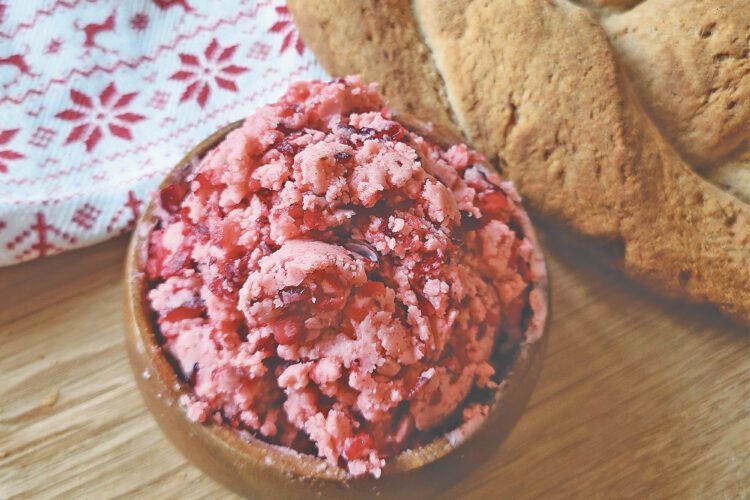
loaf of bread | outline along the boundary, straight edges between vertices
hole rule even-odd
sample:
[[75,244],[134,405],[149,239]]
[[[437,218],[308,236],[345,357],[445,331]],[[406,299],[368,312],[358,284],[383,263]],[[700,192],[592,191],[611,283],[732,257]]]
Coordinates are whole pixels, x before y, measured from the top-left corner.
[[508,0],[489,2],[473,0],[360,0],[289,0],[303,38],[332,75],[358,73],[366,80],[381,82],[383,92],[394,107],[460,132],[515,183],[533,209],[586,235],[614,242],[622,248],[623,265],[629,274],[667,293],[714,304],[730,315],[750,325],[750,155],[750,2],[743,0],[581,0],[578,4],[563,0]]

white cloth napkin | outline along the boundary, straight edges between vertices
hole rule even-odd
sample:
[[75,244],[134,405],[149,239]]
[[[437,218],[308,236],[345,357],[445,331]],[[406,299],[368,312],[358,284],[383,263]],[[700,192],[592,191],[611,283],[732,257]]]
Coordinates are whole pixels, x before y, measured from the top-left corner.
[[283,0],[74,0],[20,1],[0,0],[0,265],[7,265],[99,242],[130,229],[149,196],[164,174],[194,145],[221,126],[249,115],[255,108],[280,96],[291,81],[328,78],[301,41]]

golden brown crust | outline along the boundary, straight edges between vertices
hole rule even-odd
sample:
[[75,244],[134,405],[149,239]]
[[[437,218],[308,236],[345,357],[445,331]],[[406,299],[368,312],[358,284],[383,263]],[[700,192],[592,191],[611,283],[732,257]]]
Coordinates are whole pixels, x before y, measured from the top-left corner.
[[375,81],[379,83],[379,90],[388,97],[393,107],[427,119],[458,134],[451,117],[439,76],[430,62],[429,50],[420,37],[411,13],[409,0],[362,0],[358,1],[340,0],[323,1],[311,0],[289,0],[288,5],[294,16],[301,34],[326,70],[333,75],[359,74],[367,82]]
[[[564,0],[505,0],[501,2],[482,2],[471,0],[417,0],[414,4],[415,19],[431,52],[459,126],[470,140],[492,158],[505,163],[509,174],[534,209],[564,221],[584,234],[622,241],[624,249],[624,264],[629,273],[669,293],[685,295],[696,301],[709,301],[742,320],[750,323],[750,207],[700,178],[665,139],[646,114],[617,63],[615,53],[597,19],[591,13]],[[361,60],[347,71],[362,71],[368,64]],[[363,41],[367,54],[378,48]]]
[[711,164],[725,157],[750,138],[750,2],[743,0],[722,0],[714,2],[707,8],[706,2],[695,0],[650,0],[627,12],[609,17],[602,22],[621,63],[648,111],[665,134],[685,157],[695,165]]
[[747,204],[750,204],[750,151],[746,151],[744,155],[740,155],[736,158],[732,158],[705,171],[704,175],[715,184],[721,188]]
[[[588,12],[570,5],[511,0],[484,4],[467,0],[451,1],[417,0],[415,11],[427,41],[433,49],[436,63],[445,81],[449,100],[467,137],[489,156],[502,157],[508,164],[510,176],[537,210],[554,214],[566,220],[578,220],[580,229],[588,234],[613,238],[619,236],[619,192],[625,180],[625,159],[629,149],[622,136],[623,120],[619,111],[623,99],[618,85],[617,72],[605,39]],[[578,122],[577,115],[584,109],[592,111],[586,122]],[[580,53],[580,58],[570,57],[573,50]]]

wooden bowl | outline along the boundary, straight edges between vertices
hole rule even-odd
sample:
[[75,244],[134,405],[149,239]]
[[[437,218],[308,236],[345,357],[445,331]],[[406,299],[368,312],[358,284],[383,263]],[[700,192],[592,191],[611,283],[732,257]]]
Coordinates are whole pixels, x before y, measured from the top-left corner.
[[[489,416],[481,421],[470,421],[422,446],[390,458],[380,478],[351,478],[347,472],[318,457],[300,454],[255,438],[247,438],[225,425],[196,423],[188,419],[177,400],[189,391],[181,382],[159,347],[148,305],[145,272],[148,236],[153,226],[153,200],[136,227],[127,253],[124,302],[126,321],[126,344],[132,368],[144,400],[163,431],[176,447],[192,462],[213,478],[240,494],[253,497],[308,498],[314,495],[330,498],[369,496],[379,493],[389,497],[417,498],[433,496],[458,480],[479,462],[485,460],[508,434],[522,413],[539,375],[547,341],[546,331],[548,299],[546,271],[534,230],[524,213],[522,224],[526,235],[533,239],[542,271],[535,284],[544,305],[530,323],[527,337],[533,339],[521,345],[492,401]],[[166,185],[185,174],[196,161],[221,142],[226,135],[242,123],[237,121],[223,128],[203,141],[180,161],[162,185]],[[420,134],[430,134],[430,128],[415,126]],[[445,136],[436,138],[437,143],[445,142]]]

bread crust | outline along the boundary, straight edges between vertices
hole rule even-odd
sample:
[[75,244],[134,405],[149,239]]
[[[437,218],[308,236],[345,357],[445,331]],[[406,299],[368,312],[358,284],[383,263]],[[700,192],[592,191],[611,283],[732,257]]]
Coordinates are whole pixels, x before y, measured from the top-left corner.
[[[461,130],[472,143],[504,167],[534,210],[563,221],[583,234],[622,242],[626,272],[665,292],[712,303],[739,320],[750,324],[750,206],[699,177],[650,119],[617,60],[617,55],[598,19],[590,12],[564,0],[505,0],[501,2],[482,2],[474,0],[415,0],[411,20],[433,57],[427,61],[439,75],[438,81],[445,86],[444,95]],[[389,78],[382,66],[360,58],[349,62],[344,72],[358,72],[374,80]],[[303,37],[319,55],[336,49],[302,22],[300,26]],[[333,1],[292,0],[293,11],[298,15]],[[365,21],[355,16],[328,24],[326,29],[338,32],[342,24],[356,26]],[[381,49],[366,40],[353,40],[365,54]],[[388,18],[397,3],[379,4],[378,15]],[[399,72],[415,74],[414,68],[398,67]],[[397,97],[384,88],[386,97],[393,103]],[[430,120],[432,112],[421,115]]]
[[723,0],[713,3],[708,9],[706,2],[695,0],[650,0],[629,11],[606,18],[602,23],[618,56],[618,60],[628,75],[644,105],[665,135],[692,165],[709,166],[723,159],[750,138],[750,3],[745,0]]

